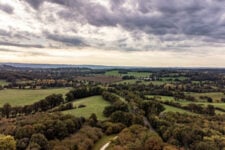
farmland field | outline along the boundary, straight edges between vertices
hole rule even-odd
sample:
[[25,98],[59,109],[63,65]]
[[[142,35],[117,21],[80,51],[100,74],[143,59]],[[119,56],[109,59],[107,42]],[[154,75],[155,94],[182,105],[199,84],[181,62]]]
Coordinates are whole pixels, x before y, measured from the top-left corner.
[[126,74],[124,73],[125,74],[119,73],[119,71],[118,70],[114,70],[112,71],[108,71],[104,74],[106,75],[109,76],[125,76],[123,75],[133,76],[137,78],[143,77],[147,77],[152,74],[148,72],[127,72]]
[[221,92],[210,92],[208,93],[186,93],[186,95],[190,95],[196,98],[197,101],[201,101],[200,96],[207,96],[212,98],[214,102],[218,102],[222,99],[220,98],[225,98],[225,95]]
[[74,101],[73,104],[74,107],[78,107],[77,106],[82,104],[86,106],[87,107],[73,109],[71,110],[63,111],[64,114],[70,114],[74,115],[78,117],[82,116],[84,117],[88,117],[93,113],[95,113],[96,114],[98,119],[101,120],[103,120],[107,118],[103,116],[103,111],[106,106],[110,105],[110,103],[106,101],[101,97],[103,96],[91,96],[93,97],[84,98]]
[[181,76],[179,77],[164,77],[163,76],[162,81],[173,81],[177,79],[182,81],[188,79],[185,77]]
[[0,80],[0,86],[3,86],[8,84],[9,83],[4,80]]
[[69,90],[69,88],[59,88],[55,89],[47,89],[29,90],[23,90],[13,89],[1,90],[0,93],[0,106],[4,105],[5,103],[9,103],[13,106],[21,106],[31,104],[44,98],[47,96],[55,93],[56,94],[64,94],[68,92]]
[[122,80],[121,77],[115,76],[98,75],[94,75],[96,76],[88,76],[82,77],[84,76],[79,76],[74,79],[78,80],[82,80],[91,81],[102,83],[105,84],[103,83],[108,83],[117,82]]
[[[212,106],[216,107],[220,108],[225,109],[225,103],[217,103],[213,102],[215,103],[203,102],[193,102],[184,100],[180,100],[176,101],[175,100],[172,96],[168,96],[152,95],[147,95],[148,98],[152,98],[155,97],[158,99],[156,100],[164,101],[168,101],[177,102],[181,104],[183,106],[185,106],[191,103],[200,104],[205,106],[210,105],[214,105]],[[196,93],[197,96],[199,94],[202,95],[205,93]],[[212,96],[213,94],[215,98],[216,96],[216,94],[215,93],[211,93]]]
[[109,142],[110,141],[117,136],[115,135],[108,135],[110,136],[105,135],[94,145],[93,150],[100,150],[102,146]]
[[171,106],[163,104],[163,105],[165,108],[166,109],[162,112],[177,112],[182,113],[193,114],[191,115],[195,114],[189,111],[187,111],[183,109],[178,108]]
[[148,81],[140,80],[142,81],[135,79],[132,79],[128,80],[123,80],[116,83],[127,84],[134,84],[138,82],[138,83],[147,85],[151,83],[154,85],[160,85],[171,82],[169,81]]

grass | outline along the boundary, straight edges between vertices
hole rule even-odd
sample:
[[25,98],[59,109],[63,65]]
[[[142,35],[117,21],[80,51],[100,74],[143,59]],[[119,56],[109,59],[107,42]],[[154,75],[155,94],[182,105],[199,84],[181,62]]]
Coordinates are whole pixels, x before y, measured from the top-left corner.
[[152,74],[148,72],[128,72],[129,73],[123,75],[127,75],[132,76],[139,78],[144,77],[150,77],[148,76]]
[[122,74],[118,72],[120,71],[116,70],[111,70],[113,71],[107,71],[105,74],[105,75],[110,76],[126,76],[124,75],[133,76],[137,78],[146,77],[147,77],[152,74],[149,72],[127,72],[127,74]]
[[63,111],[64,114],[70,114],[74,115],[78,117],[82,116],[86,118],[87,118],[93,113],[95,113],[98,119],[101,120],[107,119],[107,118],[103,116],[103,111],[106,106],[110,105],[110,103],[104,100],[102,96],[93,96],[91,97],[85,98],[77,100],[73,102],[73,106],[77,106],[76,107],[81,104],[86,105],[86,107],[73,109],[71,110]]
[[111,70],[113,71],[109,71],[105,72],[105,75],[110,76],[121,76],[121,75],[118,70]]
[[151,83],[155,85],[161,85],[166,83],[170,83],[170,81],[147,81],[141,80],[141,81],[136,79],[133,79],[129,80],[123,80],[115,83],[117,83],[120,84],[118,83],[123,84],[135,84],[137,81],[139,84],[143,84],[147,85]]
[[193,116],[194,113],[187,111],[186,110],[175,107],[163,104],[163,105],[165,108],[166,109],[162,112],[176,112],[183,113],[192,114]]
[[104,145],[113,139],[116,135],[108,135],[110,136],[104,135],[94,146],[92,150],[100,150],[103,145]]
[[[156,100],[165,101],[170,101],[179,103],[183,106],[185,106],[191,103],[200,104],[206,107],[208,105],[214,105],[212,106],[216,107],[220,108],[225,109],[225,103],[217,103],[201,102],[193,102],[184,100],[180,100],[176,101],[175,100],[172,96],[168,96],[152,95],[147,95],[147,97],[151,98],[155,97],[158,99]],[[222,111],[216,111],[219,113]],[[203,93],[198,93],[201,94]]]
[[7,84],[9,83],[4,80],[0,80],[0,86],[2,86],[9,85]]
[[187,79],[187,77],[181,76],[177,77],[163,77],[162,80],[165,81],[171,81],[169,80],[173,81],[177,79],[182,81]]
[[200,98],[200,96],[207,96],[212,98],[214,102],[220,102],[221,98],[225,98],[225,95],[221,92],[209,92],[207,93],[186,93],[186,95],[190,95],[196,98],[197,101],[202,101]]
[[64,94],[68,92],[69,90],[69,88],[58,88],[56,89],[46,89],[30,90],[26,90],[12,89],[0,90],[0,106],[2,106],[6,103],[10,103],[13,106],[21,106],[31,104],[44,98],[47,96],[55,93],[56,94]]
[[155,97],[160,100],[163,101],[175,101],[173,97],[171,96],[167,96],[153,95],[147,95],[146,97],[150,98],[154,98]]

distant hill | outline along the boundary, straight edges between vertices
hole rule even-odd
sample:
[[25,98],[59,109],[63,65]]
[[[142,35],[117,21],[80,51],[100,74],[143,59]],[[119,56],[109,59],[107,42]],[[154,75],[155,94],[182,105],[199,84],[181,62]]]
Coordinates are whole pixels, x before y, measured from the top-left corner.
[[19,68],[40,68],[44,69],[51,68],[81,68],[98,69],[130,69],[137,68],[139,67],[134,67],[118,66],[112,66],[96,65],[74,65],[58,64],[35,64],[19,63],[2,63],[1,62],[0,67],[3,66],[9,66]]

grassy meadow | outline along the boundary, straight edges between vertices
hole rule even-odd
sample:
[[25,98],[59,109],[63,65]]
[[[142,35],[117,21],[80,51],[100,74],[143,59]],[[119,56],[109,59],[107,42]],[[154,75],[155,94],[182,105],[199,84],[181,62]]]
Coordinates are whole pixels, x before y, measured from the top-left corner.
[[21,106],[31,104],[44,98],[47,96],[55,93],[56,94],[63,94],[63,95],[69,91],[71,89],[67,88],[58,88],[54,89],[46,89],[30,90],[26,90],[12,89],[0,90],[0,106],[2,106],[6,103],[10,103],[13,106]]
[[[212,102],[214,103],[206,102],[198,102],[200,101],[194,102],[184,100],[180,100],[176,101],[175,100],[172,96],[168,96],[152,95],[147,95],[147,97],[151,98],[155,97],[158,99],[156,100],[164,101],[168,101],[177,102],[181,104],[183,106],[185,106],[191,103],[200,104],[205,106],[210,105],[214,105],[212,106],[220,108],[225,109],[225,103],[221,102]],[[221,98],[219,97],[223,95],[222,94],[218,92],[219,95],[216,95],[216,93],[198,93],[194,93],[197,98],[199,95],[203,95],[206,94],[208,96],[210,95],[213,99],[217,98]],[[223,112],[217,111],[218,113],[222,113]]]
[[4,80],[0,80],[0,86],[3,86],[8,84],[9,83]]
[[213,102],[220,102],[221,98],[225,98],[225,97],[224,93],[220,92],[210,92],[206,93],[186,93],[186,95],[190,95],[194,97],[196,97],[194,98],[198,101],[201,101],[200,96],[207,96],[212,98],[213,100]]
[[148,72],[128,72],[125,74],[119,73],[119,71],[117,70],[113,70],[111,71],[107,71],[105,74],[105,75],[110,76],[123,76],[128,75],[129,76],[133,76],[137,78],[143,77],[147,77],[152,74]]
[[164,109],[163,113],[166,112],[176,112],[183,113],[192,114],[190,115],[196,114],[189,111],[182,109],[171,106],[163,104],[164,108],[165,106],[165,111]]
[[82,104],[87,106],[82,108],[77,108],[70,110],[63,111],[64,114],[70,114],[74,115],[78,117],[82,116],[87,118],[88,117],[93,113],[95,113],[96,114],[98,119],[101,120],[103,120],[107,118],[103,116],[103,111],[106,106],[110,105],[110,103],[102,98],[102,96],[94,96],[90,97],[84,98],[74,101],[73,103],[73,106],[76,107]]

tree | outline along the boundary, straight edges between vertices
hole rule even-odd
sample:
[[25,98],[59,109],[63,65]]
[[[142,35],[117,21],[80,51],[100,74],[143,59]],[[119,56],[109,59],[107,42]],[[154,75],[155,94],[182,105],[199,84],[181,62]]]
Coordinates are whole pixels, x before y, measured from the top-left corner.
[[30,144],[33,143],[35,143],[40,146],[41,149],[44,150],[48,149],[48,141],[44,135],[39,133],[35,134],[33,134],[30,140]]
[[35,131],[33,126],[29,125],[26,125],[22,127],[19,127],[16,131],[15,135],[16,139],[29,138],[30,138]]
[[2,115],[5,116],[7,117],[5,118],[9,118],[12,107],[11,106],[9,103],[8,103],[4,104],[4,105],[2,109]]
[[207,114],[211,115],[215,115],[215,109],[213,105],[208,105],[206,109]]
[[16,150],[16,142],[14,138],[12,136],[8,135],[4,135],[0,134],[0,150]]
[[214,100],[210,97],[207,97],[207,101],[210,103],[214,102],[212,101]]

